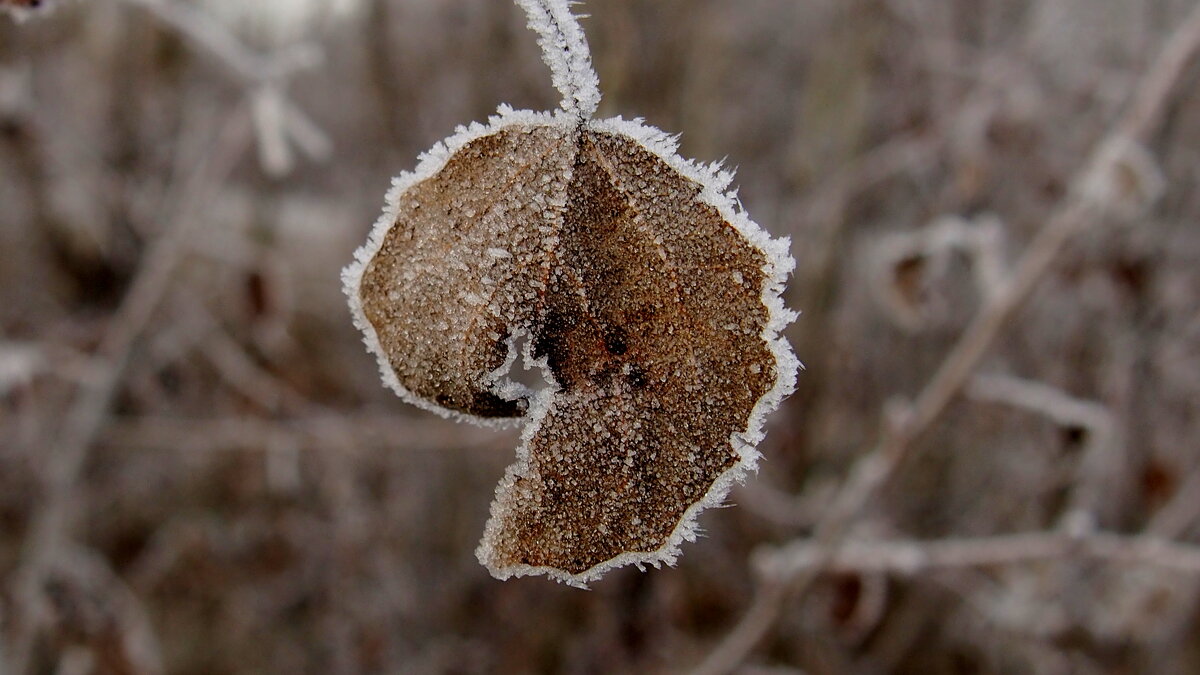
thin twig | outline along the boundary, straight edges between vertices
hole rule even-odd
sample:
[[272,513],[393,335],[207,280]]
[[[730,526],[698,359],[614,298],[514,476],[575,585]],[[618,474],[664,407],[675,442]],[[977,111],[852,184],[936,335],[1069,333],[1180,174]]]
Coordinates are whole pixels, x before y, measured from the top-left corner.
[[350,415],[308,408],[303,416],[273,419],[245,416],[194,418],[147,416],[112,419],[99,438],[106,445],[127,450],[146,450],[191,453],[205,453],[244,449],[264,449],[280,442],[302,448],[327,452],[332,449],[353,454],[366,453],[382,448],[395,449],[399,438],[403,447],[415,451],[441,451],[506,447],[512,439],[497,436],[496,430],[448,423],[440,419],[398,417],[394,414],[368,413]]
[[[1068,243],[1080,230],[1104,217],[1110,205],[1093,194],[1075,190],[1066,197],[1024,251],[1008,284],[985,304],[912,404],[889,420],[876,447],[859,460],[833,506],[818,525],[812,539],[820,554],[815,562],[784,582],[783,600],[778,599],[781,592],[776,583],[762,583],[748,613],[695,670],[692,675],[721,675],[736,668],[769,630],[788,599],[801,595],[835,555],[853,521],[901,464],[917,452],[915,441],[926,432],[963,390],[977,365],[1019,308],[1023,306]],[[1120,155],[1107,151],[1119,142],[1143,142],[1153,132],[1186,66],[1200,50],[1200,6],[1196,7],[1176,30],[1142,78],[1125,113],[1096,147],[1078,175],[1077,184],[1097,175],[1110,175],[1119,170]]]
[[817,546],[809,542],[797,542],[760,556],[757,562],[766,578],[784,580],[819,564],[826,572],[849,573],[884,573],[906,577],[945,569],[1003,566],[1035,562],[1089,558],[1119,565],[1143,565],[1200,576],[1200,547],[1171,541],[1160,537],[1140,535],[1132,536],[1100,532],[1080,536],[1065,531],[1032,533],[978,538],[923,541],[844,541],[831,556],[823,556]]
[[1111,433],[1113,423],[1110,411],[1096,402],[1079,399],[1045,384],[1005,375],[990,374],[973,376],[968,392],[974,400],[1000,403],[1024,409],[1046,417],[1060,425],[1081,427],[1099,435]]

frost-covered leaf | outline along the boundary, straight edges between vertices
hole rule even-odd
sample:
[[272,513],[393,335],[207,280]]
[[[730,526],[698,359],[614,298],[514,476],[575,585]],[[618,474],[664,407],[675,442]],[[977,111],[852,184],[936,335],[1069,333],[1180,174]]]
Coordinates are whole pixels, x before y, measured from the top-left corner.
[[[798,364],[779,332],[793,316],[778,298],[792,264],[785,240],[773,240],[744,215],[727,189],[731,174],[680,159],[670,137],[637,121],[588,119],[586,99],[565,87],[563,109],[554,113],[514,112],[504,107],[487,125],[464,128],[426,154],[415,172],[398,178],[381,219],[343,277],[355,316],[388,384],[407,401],[449,416],[486,423],[526,419],[518,459],[501,482],[477,556],[497,578],[541,573],[580,586],[616,565],[673,562],[681,540],[693,538],[698,511],[721,502],[733,482],[755,465],[763,418],[790,392]],[[541,367],[550,387],[536,392],[506,377],[519,355],[527,367]]]

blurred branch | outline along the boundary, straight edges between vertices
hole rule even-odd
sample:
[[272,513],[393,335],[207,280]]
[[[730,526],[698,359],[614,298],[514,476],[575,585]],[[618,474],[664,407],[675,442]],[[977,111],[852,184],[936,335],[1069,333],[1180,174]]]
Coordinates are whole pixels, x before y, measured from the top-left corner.
[[1093,402],[1077,399],[1059,390],[1044,384],[1004,375],[976,375],[970,382],[968,393],[974,400],[1002,403],[1042,415],[1063,426],[1078,426],[1099,435],[1110,434],[1113,425],[1110,412],[1103,406]]
[[175,214],[141,261],[140,266],[117,311],[108,324],[94,358],[96,374],[81,383],[54,437],[43,443],[45,496],[34,514],[24,544],[20,569],[15,573],[16,598],[19,611],[10,659],[14,674],[25,673],[36,633],[43,586],[47,572],[68,538],[76,485],[94,441],[100,432],[129,362],[132,350],[164,296],[176,268],[184,256],[197,219],[194,215],[208,203],[214,190],[227,177],[244,145],[245,128],[234,118],[225,128],[192,177]]
[[297,411],[311,408],[311,402],[279,377],[258,364],[238,341],[198,302],[188,302],[187,315],[200,318],[205,325],[207,336],[199,346],[201,354],[215,369],[230,388],[274,414],[286,409]]
[[122,0],[128,4],[141,8],[219,60],[239,78],[249,85],[285,79],[296,72],[316,66],[321,62],[320,51],[310,46],[284,51],[279,55],[271,57],[262,56],[249,49],[223,26],[202,11],[173,0]]
[[301,448],[363,452],[379,448],[393,450],[402,445],[405,449],[434,451],[502,447],[513,441],[498,436],[496,430],[455,424],[440,419],[399,417],[393,414],[364,414],[354,415],[332,412],[316,412],[293,418],[265,419],[260,417],[238,416],[203,418],[184,418],[152,416],[114,419],[104,430],[100,440],[108,445],[121,448],[189,452],[214,452],[233,449],[273,447],[282,439]]
[[[66,663],[71,657],[71,648],[67,648],[56,672],[111,672],[117,667],[125,666],[125,672],[141,675],[158,675],[164,672],[161,647],[146,608],[133,590],[103,556],[90,549],[79,546],[65,547],[52,572],[56,589],[54,604],[61,630],[82,633],[83,643],[74,647],[75,654],[88,659],[92,667],[73,671]],[[90,614],[90,621],[81,615]]]
[[266,55],[256,53],[247,47],[222,25],[200,10],[174,0],[122,0],[129,4],[143,9],[223,63],[245,86],[255,124],[261,162],[265,170],[273,176],[285,175],[293,166],[291,148],[293,143],[313,160],[324,160],[332,153],[332,144],[325,132],[285,94],[286,85],[295,74],[319,66],[324,58],[320,48],[310,44],[301,44]]
[[962,392],[975,369],[1003,329],[1029,297],[1071,239],[1089,225],[1103,218],[1114,206],[1110,199],[1116,197],[1078,188],[1085,183],[1095,184],[1094,177],[1121,176],[1123,155],[1110,150],[1117,145],[1144,143],[1161,119],[1164,110],[1185,69],[1200,50],[1200,6],[1196,6],[1182,22],[1140,80],[1125,114],[1113,125],[1077,175],[1075,186],[1027,247],[1005,287],[987,301],[929,381],[910,404],[886,411],[882,436],[875,448],[858,460],[834,503],[816,527],[811,543],[818,552],[813,563],[779,579],[763,579],[747,614],[694,671],[694,675],[718,675],[730,672],[741,663],[773,625],[789,600],[804,593],[828,562],[833,560],[852,523],[900,465],[917,453],[916,442]]
[[1064,519],[1084,518],[1089,522],[1098,522],[1106,504],[1113,501],[1113,482],[1124,473],[1122,441],[1112,414],[1106,407],[1097,403],[1078,399],[1060,390],[1041,383],[1003,375],[976,375],[971,381],[966,394],[974,400],[998,403],[1016,407],[1047,418],[1065,428],[1073,428],[1083,432],[1083,454],[1079,463],[1078,478],[1072,483],[1070,500],[1065,510]]
[[804,570],[816,569],[836,573],[883,573],[908,576],[944,569],[999,566],[1037,562],[1089,558],[1120,565],[1145,565],[1188,574],[1200,575],[1200,546],[1183,544],[1154,536],[1130,536],[1100,532],[1081,535],[1065,531],[1022,534],[965,539],[948,539],[928,541],[843,541],[832,555],[825,553],[819,545],[805,541],[797,542],[757,555],[756,566],[766,578],[790,579]]
[[1002,222],[994,216],[981,216],[970,220],[956,216],[941,216],[919,230],[893,233],[884,236],[873,245],[871,281],[875,297],[886,313],[900,328],[913,332],[924,328],[929,318],[922,299],[925,281],[941,278],[950,263],[952,254],[958,253],[970,260],[972,274],[978,294],[985,302],[1005,285],[1007,272],[1004,251],[1004,231]]
[[0,397],[17,388],[28,385],[36,378],[42,376],[53,376],[71,383],[80,383],[95,377],[94,366],[89,355],[78,351],[69,346],[45,342],[16,342],[0,339]]
[[760,518],[778,525],[794,528],[809,528],[817,521],[825,507],[836,492],[837,482],[832,479],[807,486],[797,494],[769,485],[761,478],[738,487],[735,497],[738,506],[748,510]]

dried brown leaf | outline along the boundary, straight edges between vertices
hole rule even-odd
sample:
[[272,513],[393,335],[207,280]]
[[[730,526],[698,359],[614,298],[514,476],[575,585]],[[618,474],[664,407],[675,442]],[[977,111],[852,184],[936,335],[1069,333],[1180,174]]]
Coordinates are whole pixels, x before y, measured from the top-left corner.
[[[692,537],[695,512],[719,502],[735,479],[754,463],[762,419],[791,388],[797,363],[777,332],[791,317],[777,297],[791,262],[784,242],[769,239],[723,193],[730,176],[678,159],[668,137],[635,121],[579,122],[567,115],[503,112],[490,126],[465,129],[396,186],[388,212],[345,278],[360,323],[388,381],[403,397],[425,408],[479,422],[529,417],[518,461],[502,481],[478,556],[498,577],[541,572],[580,585],[616,564],[673,562],[679,540]],[[543,367],[552,387],[538,393],[504,377],[518,354],[518,338],[527,339],[525,362]]]

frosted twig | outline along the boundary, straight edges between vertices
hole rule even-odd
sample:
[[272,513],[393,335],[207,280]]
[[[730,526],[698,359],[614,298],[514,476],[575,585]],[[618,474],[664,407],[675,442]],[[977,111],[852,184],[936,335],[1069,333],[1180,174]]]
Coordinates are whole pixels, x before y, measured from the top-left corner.
[[1005,285],[1006,279],[1002,223],[994,216],[984,216],[971,220],[955,216],[942,216],[918,230],[891,234],[880,239],[872,251],[873,286],[877,300],[896,323],[906,330],[915,331],[923,327],[926,317],[921,310],[920,298],[914,296],[901,274],[908,264],[916,265],[918,274],[924,277],[938,277],[950,263],[950,254],[958,252],[970,258],[975,285],[980,297],[986,302]]
[[739,487],[736,499],[739,506],[748,509],[759,517],[776,524],[796,528],[808,528],[815,522],[837,489],[837,483],[832,480],[808,486],[798,495],[766,484],[761,480]]
[[767,579],[790,579],[804,570],[817,568],[834,573],[883,573],[900,576],[910,576],[946,569],[1002,566],[1034,562],[1088,558],[1118,565],[1146,565],[1177,572],[1200,575],[1200,547],[1175,542],[1157,536],[1131,536],[1100,532],[1079,536],[1065,532],[1043,532],[963,539],[880,541],[843,541],[832,555],[826,555],[818,545],[804,540],[757,555],[756,565]]
[[[852,522],[902,463],[916,453],[915,441],[932,426],[953,400],[961,394],[973,372],[1008,321],[1025,302],[1075,234],[1105,215],[1110,205],[1103,200],[1089,199],[1075,190],[1062,201],[1024,251],[1007,285],[984,305],[913,403],[887,419],[878,445],[857,462],[831,509],[817,526],[812,542],[820,552],[814,564],[783,580],[762,582],[747,614],[694,671],[693,675],[718,675],[735,669],[770,629],[789,598],[803,594],[826,562],[833,559]],[[1140,80],[1126,111],[1096,147],[1076,179],[1115,171],[1114,155],[1105,148],[1115,139],[1125,138],[1141,143],[1153,132],[1185,69],[1200,50],[1200,6],[1195,7],[1178,27]]]
[[1111,432],[1112,424],[1111,415],[1105,407],[1096,403],[1073,397],[1060,390],[1044,384],[1010,376],[981,374],[972,378],[967,393],[976,400],[1002,403],[1040,414],[1061,425],[1083,427],[1094,434],[1105,435]]
[[970,383],[966,394],[976,400],[1005,404],[1043,416],[1064,427],[1085,430],[1084,451],[1077,470],[1079,475],[1072,485],[1070,502],[1066,510],[1065,518],[1083,517],[1093,522],[1110,497],[1113,477],[1121,473],[1120,461],[1122,444],[1110,411],[1098,403],[1079,399],[1046,384],[1003,375],[976,375]]
[[600,99],[599,82],[593,67],[589,47],[577,17],[570,10],[571,3],[566,0],[516,0],[517,4],[527,13],[530,28],[538,34],[538,43],[542,50],[544,60],[551,70],[553,86],[563,95],[561,107],[581,121],[588,119],[596,112]]
[[332,449],[353,454],[369,452],[377,448],[395,448],[400,438],[404,447],[416,451],[440,451],[503,447],[512,443],[512,439],[488,430],[465,425],[447,425],[439,420],[399,417],[393,414],[364,414],[352,416],[319,410],[305,412],[304,416],[273,419],[239,416],[222,416],[207,418],[185,418],[150,416],[114,419],[103,431],[100,439],[108,445],[127,449],[164,450],[189,453],[219,452],[232,449],[264,448],[283,439],[299,447],[327,451]]
[[312,45],[299,45],[268,55],[260,55],[248,48],[220,24],[202,11],[172,0],[122,0],[127,3],[145,10],[224,64],[246,87],[254,118],[262,166],[270,175],[281,175],[289,171],[294,164],[291,149],[293,143],[312,159],[319,161],[328,157],[332,150],[332,144],[328,137],[285,93],[287,83],[296,73],[318,66],[324,60],[321,51]]

